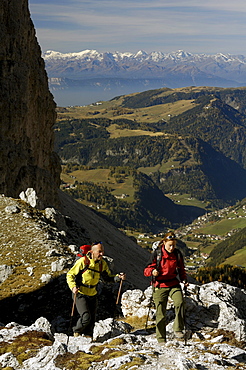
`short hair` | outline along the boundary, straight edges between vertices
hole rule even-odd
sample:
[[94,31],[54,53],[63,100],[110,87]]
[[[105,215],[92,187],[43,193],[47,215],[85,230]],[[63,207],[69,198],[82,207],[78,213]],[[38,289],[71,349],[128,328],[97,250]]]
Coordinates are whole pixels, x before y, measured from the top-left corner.
[[100,244],[102,244],[102,242],[100,241],[95,241],[90,245],[92,246]]

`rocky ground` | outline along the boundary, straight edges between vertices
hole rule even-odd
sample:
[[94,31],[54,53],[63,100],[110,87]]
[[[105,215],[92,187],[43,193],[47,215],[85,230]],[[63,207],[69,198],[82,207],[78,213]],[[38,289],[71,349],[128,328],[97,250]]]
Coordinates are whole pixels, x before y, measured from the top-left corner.
[[[212,282],[204,285],[190,284],[186,301],[186,340],[177,340],[174,336],[172,328],[174,310],[171,300],[168,304],[167,323],[167,342],[164,346],[157,343],[154,332],[155,310],[151,297],[151,288],[144,287],[146,283],[140,274],[145,256],[140,256],[138,265],[138,247],[131,247],[127,237],[113,228],[104,220],[100,223],[100,217],[61,195],[63,213],[50,208],[40,211],[21,200],[0,196],[0,255],[1,259],[0,272],[0,369],[9,370],[74,370],[81,369],[98,370],[117,369],[121,370],[132,369],[191,369],[206,370],[211,369],[246,369],[246,291],[218,282]],[[134,285],[131,280],[124,282],[120,306],[115,306],[119,285],[100,284],[99,308],[93,339],[84,336],[73,338],[69,329],[76,317],[70,318],[72,305],[71,294],[66,284],[65,275],[74,258],[74,253],[81,239],[85,243],[102,235],[110,255],[122,257],[116,268],[128,269],[128,273],[133,277]]]
[[[90,370],[125,369],[133,369],[152,370],[153,368],[167,370],[181,370],[190,369],[195,370],[246,369],[245,322],[245,310],[246,292],[222,283],[214,282],[200,287],[192,285],[189,288],[189,295],[186,299],[186,338],[181,340],[176,339],[172,330],[173,308],[170,300],[168,310],[169,322],[167,326],[167,342],[161,345],[157,343],[153,329],[154,311],[149,315],[150,319],[146,328],[136,330],[124,321],[110,318],[96,322],[93,339],[83,336],[75,338],[62,332],[55,332],[51,324],[44,318],[39,318],[30,326],[21,326],[13,321],[0,329],[0,365],[2,369],[22,370],[69,370],[86,369]],[[150,288],[144,291],[134,290],[126,291],[122,297],[122,308],[125,318],[139,314],[146,319],[146,314],[150,301]],[[135,316],[137,322],[141,321],[141,317]]]

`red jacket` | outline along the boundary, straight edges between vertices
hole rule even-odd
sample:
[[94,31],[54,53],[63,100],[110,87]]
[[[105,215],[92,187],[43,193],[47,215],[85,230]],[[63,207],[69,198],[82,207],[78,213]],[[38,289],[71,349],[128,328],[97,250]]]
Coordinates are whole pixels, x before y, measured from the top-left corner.
[[144,276],[152,276],[152,272],[155,268],[159,271],[159,275],[157,277],[153,277],[152,282],[155,287],[171,287],[177,285],[181,281],[187,281],[187,277],[184,265],[184,262],[182,254],[179,250],[175,249],[173,253],[168,253],[163,246],[162,251],[161,259],[158,268],[157,263],[157,252],[155,251],[152,255],[152,259],[151,261],[144,270]]

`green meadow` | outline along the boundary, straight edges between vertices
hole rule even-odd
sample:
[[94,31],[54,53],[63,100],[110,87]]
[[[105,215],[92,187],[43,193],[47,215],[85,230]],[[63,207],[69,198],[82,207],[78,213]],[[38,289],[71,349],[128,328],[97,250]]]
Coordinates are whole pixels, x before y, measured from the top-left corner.
[[239,218],[231,219],[225,218],[220,221],[219,221],[212,223],[207,224],[204,226],[197,229],[196,228],[196,233],[203,234],[201,233],[208,234],[219,235],[223,235],[227,234],[230,230],[235,229],[240,229],[246,227],[246,217],[242,218],[237,217]]
[[134,191],[133,186],[133,180],[132,176],[128,176],[124,178],[123,182],[117,183],[114,177],[110,175],[110,169],[93,169],[91,170],[77,170],[67,174],[62,173],[61,177],[63,181],[72,184],[76,181],[81,182],[85,181],[92,182],[98,185],[102,185],[107,186],[111,189],[111,193],[116,196],[119,196],[126,193],[127,197],[123,199],[131,203],[133,200]]

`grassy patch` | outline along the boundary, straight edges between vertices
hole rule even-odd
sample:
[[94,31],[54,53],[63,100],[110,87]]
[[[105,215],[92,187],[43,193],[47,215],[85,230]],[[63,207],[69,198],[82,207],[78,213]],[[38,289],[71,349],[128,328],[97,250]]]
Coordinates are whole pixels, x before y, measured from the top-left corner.
[[239,347],[237,348],[245,349],[245,346],[246,342],[240,342],[235,339],[235,333],[227,330],[221,329],[219,329],[211,333],[212,338],[214,338],[218,336],[223,335],[223,342],[229,344],[229,345]]
[[[133,330],[136,330],[145,328],[146,324],[147,316],[138,317],[136,316],[128,316],[128,317],[121,319],[132,326]],[[148,326],[149,328],[149,325]]]
[[[119,196],[126,193],[127,197],[123,199],[128,202],[132,202],[134,193],[133,184],[133,179],[130,175],[123,178],[122,182],[117,182],[114,177],[110,176],[110,169],[93,169],[91,170],[77,170],[67,174],[62,173],[61,176],[62,180],[70,184],[74,184],[75,181],[81,182],[85,181],[92,182],[96,184],[107,186],[111,189],[111,193],[116,196]],[[82,201],[82,203],[90,206],[91,202]]]
[[71,173],[70,175],[75,177],[77,181],[81,182],[82,181],[90,181],[95,183],[99,183],[108,184],[110,183],[109,175],[110,171],[109,169],[95,169],[91,170],[78,170]]
[[141,136],[146,136],[144,135],[151,136],[161,136],[165,135],[164,133],[160,132],[154,132],[143,130],[137,129],[139,130],[123,129],[118,128],[118,125],[114,124],[111,124],[107,129],[107,130],[110,134],[110,138],[112,139],[122,137]]
[[136,369],[141,368],[141,364],[142,366],[144,362],[144,359],[138,356],[139,357],[135,357],[131,362],[129,362],[126,364],[121,365],[118,369],[119,370]]
[[205,209],[206,205],[207,204],[203,201],[201,201],[196,198],[190,196],[190,194],[169,193],[168,193],[164,195],[166,196],[172,200],[172,201],[181,205],[192,206],[201,208]]
[[220,235],[224,235],[229,231],[233,229],[240,229],[246,227],[246,219],[245,217],[243,218],[239,218],[231,219],[225,218],[220,221],[211,223],[197,229],[196,232],[199,233],[207,234]]
[[114,358],[123,356],[127,354],[128,352],[121,350],[115,349],[110,345],[92,346],[91,349],[91,353],[87,353],[79,351],[74,354],[70,353],[63,355],[58,356],[56,360],[55,359],[56,366],[63,368],[67,370],[88,370],[93,362],[102,362]]
[[[40,288],[44,285],[39,278],[44,274],[51,274],[51,263],[57,259],[57,257],[51,257],[47,258],[46,254],[52,244],[48,239],[50,229],[47,223],[40,223],[43,217],[43,212],[29,206],[24,202],[10,198],[0,197],[0,252],[1,264],[11,266],[13,271],[5,281],[1,283],[0,299],[14,296],[21,293],[28,293]],[[14,214],[6,213],[5,210],[6,205],[16,205],[20,208],[20,212]],[[58,273],[52,273],[52,277],[58,276]],[[31,275],[29,269],[33,270]]]
[[[161,120],[165,121],[169,121],[171,117],[181,114],[190,109],[194,107],[194,100],[179,100],[175,102],[151,106],[142,108],[133,109],[123,108],[119,106],[123,103],[123,98],[120,98],[116,100],[107,101],[103,101],[98,105],[90,105],[82,107],[67,107],[66,109],[58,110],[58,120],[69,119],[73,118],[76,119],[87,119],[91,117],[102,118],[108,118],[114,120],[121,118],[122,119],[128,119],[135,120],[139,122],[148,123],[156,122]],[[161,97],[171,93],[171,92],[160,92],[159,96]]]
[[233,266],[238,265],[244,267],[246,267],[246,246],[245,248],[238,250],[234,253],[234,255],[228,258],[224,261],[224,264],[228,264]]
[[48,337],[46,333],[39,332],[35,331],[30,331],[15,338],[11,343],[7,342],[0,342],[0,355],[5,353],[10,352],[16,357],[20,365],[26,360],[30,358],[35,356],[40,349],[45,346],[51,346],[53,343]]

